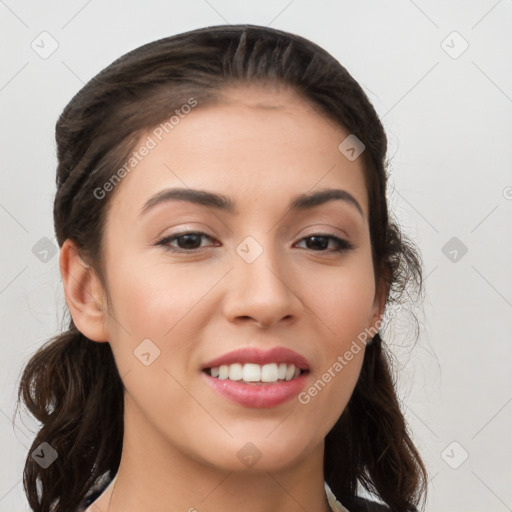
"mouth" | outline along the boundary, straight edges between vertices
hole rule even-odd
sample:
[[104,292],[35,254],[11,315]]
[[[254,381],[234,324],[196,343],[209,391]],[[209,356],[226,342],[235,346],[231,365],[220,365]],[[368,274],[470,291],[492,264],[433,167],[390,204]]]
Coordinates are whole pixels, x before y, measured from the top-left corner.
[[243,348],[223,355],[205,364],[200,370],[210,388],[226,399],[245,407],[266,408],[274,407],[290,400],[295,396],[299,394],[306,384],[310,369],[308,361],[298,353],[283,347],[277,347],[267,351],[263,351],[253,348]]
[[235,363],[227,365],[227,364],[204,369],[203,371],[211,377],[221,380],[226,380],[235,381],[250,385],[257,385],[272,384],[290,381],[299,377],[304,374],[309,372],[309,370],[298,368],[294,364],[278,363],[270,363],[262,365],[253,363]]

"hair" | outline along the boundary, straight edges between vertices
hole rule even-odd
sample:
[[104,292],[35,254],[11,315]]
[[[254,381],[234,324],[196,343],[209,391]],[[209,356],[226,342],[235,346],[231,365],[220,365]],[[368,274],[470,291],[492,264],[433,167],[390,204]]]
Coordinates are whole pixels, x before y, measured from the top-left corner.
[[[118,58],[94,77],[72,98],[55,124],[58,161],[54,207],[55,234],[60,248],[68,237],[76,244],[82,257],[89,262],[108,291],[103,269],[104,225],[114,192],[99,200],[93,192],[102,187],[127,160],[143,134],[165,120],[192,97],[201,105],[221,103],[226,86],[254,84],[281,84],[292,88],[324,117],[352,133],[366,146],[362,156],[368,196],[370,234],[376,283],[387,284],[386,304],[400,302],[411,287],[422,291],[422,267],[420,253],[388,213],[387,198],[386,136],[381,122],[362,88],[332,55],[305,38],[279,30],[251,25],[224,25],[194,30],[148,43]],[[24,489],[32,510],[39,512],[67,512],[72,511],[107,471],[115,475],[120,463],[123,437],[124,389],[109,343],[94,343],[78,330],[69,314],[69,329],[46,342],[30,359],[21,372],[17,406],[21,401],[41,424],[27,456],[24,471]],[[411,439],[395,389],[389,356],[378,331],[366,348],[360,376],[347,406],[325,439],[324,478],[340,502],[356,498],[361,485],[397,512],[413,511],[426,494],[427,471]],[[29,455],[45,441],[58,453],[58,458],[45,469]]]

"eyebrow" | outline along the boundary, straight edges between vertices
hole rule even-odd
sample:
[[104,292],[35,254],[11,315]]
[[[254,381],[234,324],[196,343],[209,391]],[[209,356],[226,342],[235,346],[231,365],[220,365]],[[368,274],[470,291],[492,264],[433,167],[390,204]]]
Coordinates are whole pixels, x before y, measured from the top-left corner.
[[[195,204],[213,208],[231,213],[236,213],[236,202],[232,199],[222,194],[203,190],[186,188],[169,188],[161,191],[154,195],[145,203],[138,215],[143,215],[159,204],[172,201],[187,201]],[[347,191],[342,189],[325,189],[319,191],[301,194],[292,200],[289,206],[289,212],[295,212],[305,210],[321,205],[334,200],[340,200],[355,207],[364,219],[364,214],[361,206],[354,196]]]

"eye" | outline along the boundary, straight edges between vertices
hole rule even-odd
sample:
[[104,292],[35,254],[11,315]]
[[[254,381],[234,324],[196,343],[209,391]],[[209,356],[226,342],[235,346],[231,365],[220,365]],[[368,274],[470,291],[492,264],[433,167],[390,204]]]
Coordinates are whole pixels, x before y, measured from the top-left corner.
[[[192,252],[208,246],[202,244],[203,239],[214,243],[214,239],[205,233],[193,231],[187,231],[162,238],[156,242],[156,245],[162,246],[168,250],[180,252]],[[305,248],[318,252],[346,252],[356,247],[346,240],[333,235],[323,234],[314,234],[302,239],[297,245],[305,242]],[[219,246],[218,242],[211,245]]]
[[345,240],[333,235],[323,234],[314,234],[302,239],[299,244],[305,241],[306,246],[305,248],[313,250],[316,252],[346,252],[355,248],[353,244]]
[[200,245],[203,239],[213,240],[210,236],[202,232],[189,231],[167,236],[157,241],[155,245],[160,245],[170,250],[185,252],[192,252],[205,246]]

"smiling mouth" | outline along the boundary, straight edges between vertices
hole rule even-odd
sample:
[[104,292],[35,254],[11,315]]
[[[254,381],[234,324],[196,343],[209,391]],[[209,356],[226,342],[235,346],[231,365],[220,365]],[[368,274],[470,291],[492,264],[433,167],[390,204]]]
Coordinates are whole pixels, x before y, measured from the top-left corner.
[[237,381],[242,383],[255,385],[270,384],[291,381],[308,372],[308,370],[303,370],[297,367],[293,364],[279,363],[271,363],[262,365],[251,363],[241,364],[243,363],[235,363],[227,365],[223,365],[216,367],[207,368],[203,370],[207,375],[220,380],[224,380]]

